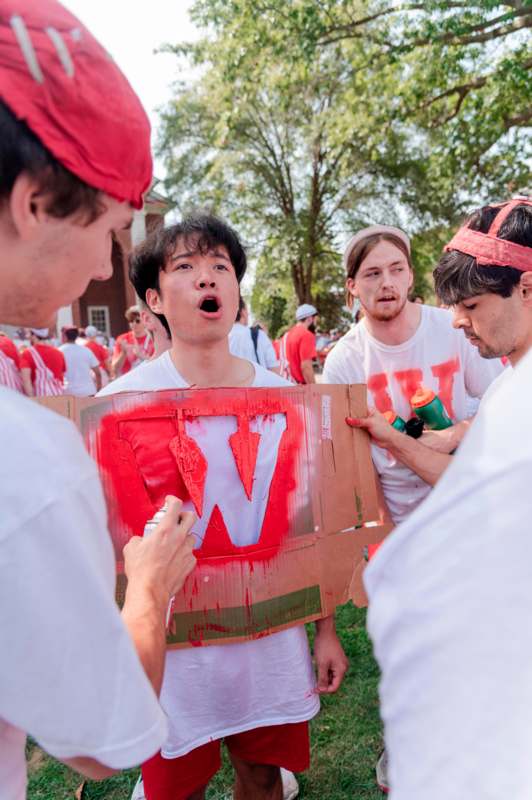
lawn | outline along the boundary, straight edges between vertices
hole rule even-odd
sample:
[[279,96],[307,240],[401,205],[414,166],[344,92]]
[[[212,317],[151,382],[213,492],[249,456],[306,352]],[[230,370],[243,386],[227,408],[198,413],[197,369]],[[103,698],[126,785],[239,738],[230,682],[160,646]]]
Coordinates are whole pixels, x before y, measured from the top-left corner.
[[[377,790],[374,780],[374,766],[381,747],[381,725],[379,720],[377,691],[378,671],[365,630],[365,612],[349,604],[338,610],[337,617],[339,634],[350,661],[350,668],[338,695],[323,698],[321,714],[311,723],[312,758],[310,772],[300,776],[300,796],[306,800],[383,800],[383,795]],[[49,758],[30,742],[28,746],[29,770],[29,800],[71,800],[81,782],[80,776]],[[132,770],[100,783],[87,783],[82,800],[128,800],[139,770]],[[224,760],[224,768],[215,778],[207,795],[210,800],[220,800],[230,796],[231,772]]]

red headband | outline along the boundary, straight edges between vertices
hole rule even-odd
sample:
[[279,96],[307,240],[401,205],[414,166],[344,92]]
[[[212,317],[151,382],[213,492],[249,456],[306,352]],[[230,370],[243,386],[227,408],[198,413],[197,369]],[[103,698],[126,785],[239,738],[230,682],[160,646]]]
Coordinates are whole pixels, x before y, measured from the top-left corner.
[[143,107],[126,79],[106,51],[77,19],[55,0],[0,0],[0,98],[18,119],[22,119],[42,143],[62,165],[88,184],[122,201],[127,201],[137,208],[142,207],[144,193],[150,184],[152,175],[150,143],[150,125]]
[[520,245],[510,241],[499,239],[497,235],[501,225],[513,209],[519,205],[525,205],[532,206],[532,199],[525,197],[518,197],[499,205],[501,209],[497,214],[490,227],[488,233],[483,233],[471,229],[466,226],[460,228],[451,241],[444,247],[444,251],[456,250],[474,257],[479,265],[509,266],[522,271],[532,271],[532,248]]

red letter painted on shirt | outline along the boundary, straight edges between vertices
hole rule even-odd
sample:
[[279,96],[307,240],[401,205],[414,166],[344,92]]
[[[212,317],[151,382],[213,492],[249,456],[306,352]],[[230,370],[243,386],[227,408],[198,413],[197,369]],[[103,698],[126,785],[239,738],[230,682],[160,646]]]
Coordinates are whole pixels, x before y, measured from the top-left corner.
[[382,413],[393,408],[390,396],[387,390],[388,380],[386,373],[378,373],[368,377],[367,385],[369,390],[373,395],[375,405],[376,409]]
[[422,383],[423,374],[421,369],[415,368],[395,372],[394,377],[400,385],[401,391],[409,406],[411,398],[416,392],[419,387]]
[[446,409],[450,417],[454,420],[455,416],[453,405],[453,395],[454,377],[460,370],[460,362],[458,357],[455,358],[441,364],[435,365],[431,368],[432,374],[438,379],[439,383],[438,396]]

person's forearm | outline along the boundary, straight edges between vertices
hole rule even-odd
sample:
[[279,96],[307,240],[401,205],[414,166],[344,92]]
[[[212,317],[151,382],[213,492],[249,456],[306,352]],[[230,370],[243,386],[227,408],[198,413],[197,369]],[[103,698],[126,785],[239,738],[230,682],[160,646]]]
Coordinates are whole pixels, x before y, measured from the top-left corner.
[[320,619],[316,620],[315,624],[316,628],[316,633],[322,635],[332,635],[336,636],[335,616],[334,614],[327,617]]
[[99,367],[96,368],[92,370],[92,371],[94,378],[96,388],[96,392],[98,392],[102,387],[102,381],[100,369]]
[[21,371],[21,377],[24,391],[26,395],[30,397],[34,396],[34,392],[31,377],[31,370],[27,368],[23,368]]
[[314,370],[310,362],[303,362],[301,365],[301,371],[306,384],[315,383],[315,377]]
[[408,467],[431,486],[435,485],[451,461],[452,456],[445,453],[441,453],[425,446],[415,439],[400,432],[396,432],[387,444],[387,449],[396,459]]
[[132,639],[143,668],[157,695],[159,695],[163,677],[166,648],[166,629],[165,620],[168,600],[158,596],[146,589],[137,589],[129,585],[122,613],[122,618]]
[[428,430],[424,431],[419,441],[423,445],[438,452],[450,454],[459,446],[465,434],[469,428],[474,418],[471,418],[454,424],[448,428],[441,430]]
[[124,363],[126,357],[126,353],[122,350],[118,356],[113,358],[111,365],[112,369],[112,373],[114,377],[118,377],[117,376]]

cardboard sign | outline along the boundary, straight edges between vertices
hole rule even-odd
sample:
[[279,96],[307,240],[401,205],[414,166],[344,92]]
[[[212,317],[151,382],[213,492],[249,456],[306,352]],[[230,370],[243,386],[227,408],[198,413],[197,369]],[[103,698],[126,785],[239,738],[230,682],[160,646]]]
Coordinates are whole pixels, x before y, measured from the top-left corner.
[[121,550],[132,535],[142,534],[145,524],[163,504],[166,494],[175,494],[199,517],[195,525],[197,566],[174,601],[168,632],[169,647],[198,646],[253,638],[332,614],[336,606],[352,598],[363,604],[365,598],[361,581],[364,546],[382,539],[388,530],[365,525],[378,519],[377,497],[368,437],[364,431],[346,426],[345,417],[366,414],[366,386],[313,385],[286,388],[196,389],[121,394],[91,399],[49,398],[43,403],[71,417],[80,429],[90,453],[98,463],[108,507],[109,525],[117,560],[119,601],[126,589]]

